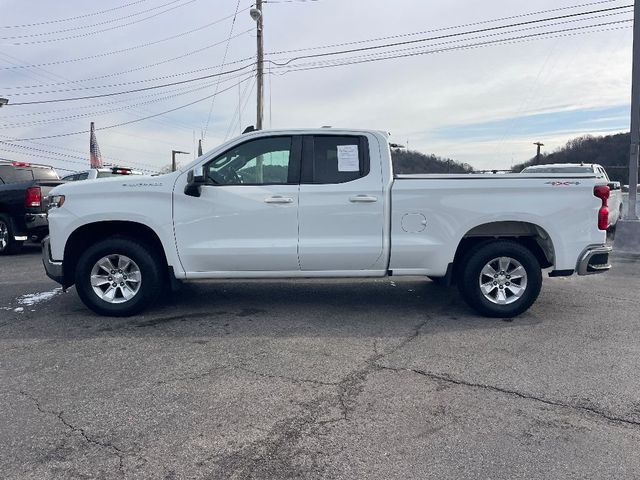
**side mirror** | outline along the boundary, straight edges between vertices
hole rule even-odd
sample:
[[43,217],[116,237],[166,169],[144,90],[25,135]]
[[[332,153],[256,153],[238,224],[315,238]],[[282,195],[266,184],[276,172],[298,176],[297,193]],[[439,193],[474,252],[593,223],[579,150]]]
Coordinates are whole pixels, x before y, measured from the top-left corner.
[[187,184],[185,187],[184,193],[190,196],[199,197],[201,194],[201,186],[205,184],[205,179],[202,166],[198,166],[188,172],[187,177]]
[[620,188],[620,183],[618,182],[609,182],[608,185],[611,191],[615,190],[619,190]]

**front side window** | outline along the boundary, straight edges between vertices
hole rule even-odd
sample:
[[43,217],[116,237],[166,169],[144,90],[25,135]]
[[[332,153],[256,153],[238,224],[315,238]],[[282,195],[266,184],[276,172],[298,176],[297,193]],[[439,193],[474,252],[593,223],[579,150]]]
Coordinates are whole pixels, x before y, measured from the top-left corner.
[[233,148],[205,165],[204,171],[207,184],[218,185],[248,185],[281,184],[296,183],[295,179],[290,180],[290,168],[292,149],[292,136],[264,138],[248,141]]

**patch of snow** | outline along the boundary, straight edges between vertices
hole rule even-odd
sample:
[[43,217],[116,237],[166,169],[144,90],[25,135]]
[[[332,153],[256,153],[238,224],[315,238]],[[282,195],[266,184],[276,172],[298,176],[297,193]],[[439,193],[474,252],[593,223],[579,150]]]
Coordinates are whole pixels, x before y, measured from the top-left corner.
[[17,299],[18,304],[23,306],[27,306],[29,307],[45,301],[49,300],[61,292],[62,290],[61,286],[50,291],[23,295]]
[[16,308],[12,311],[17,312],[19,312],[20,313],[24,311],[24,308],[22,307],[18,307]]

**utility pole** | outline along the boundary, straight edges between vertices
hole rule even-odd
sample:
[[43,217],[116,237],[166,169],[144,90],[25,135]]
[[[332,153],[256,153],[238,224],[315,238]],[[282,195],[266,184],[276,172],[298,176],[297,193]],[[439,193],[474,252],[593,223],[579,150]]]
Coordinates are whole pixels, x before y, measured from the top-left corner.
[[628,212],[627,217],[619,221],[616,228],[615,245],[615,251],[636,255],[640,255],[640,221],[637,215],[637,202],[638,168],[640,141],[640,1],[636,0],[634,6],[633,46],[632,67],[631,114],[630,129],[630,136],[629,183]]
[[537,142],[532,143],[537,146],[536,163],[539,163],[540,159],[541,149],[541,147],[545,145],[539,141]]
[[[263,17],[262,8],[263,0],[256,0],[256,4],[255,9],[252,9],[251,14],[257,24],[257,62],[256,66],[257,84],[257,107],[256,130],[262,130],[263,126],[264,104],[264,53],[263,30]],[[257,13],[253,11],[257,9]]]
[[172,157],[171,170],[172,172],[176,171],[177,167],[176,162],[176,154],[189,154],[189,152],[180,151],[174,150],[172,150]]
[[634,8],[633,53],[632,76],[632,88],[630,133],[631,139],[629,169],[629,206],[627,220],[638,220],[636,205],[637,199],[638,171],[638,166],[640,142],[640,4],[636,0]]

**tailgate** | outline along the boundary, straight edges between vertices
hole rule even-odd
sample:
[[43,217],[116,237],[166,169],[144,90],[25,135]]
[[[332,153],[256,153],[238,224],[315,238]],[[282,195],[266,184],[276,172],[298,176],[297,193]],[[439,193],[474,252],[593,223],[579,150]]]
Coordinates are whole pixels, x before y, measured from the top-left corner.
[[26,209],[28,213],[46,213],[48,209],[49,201],[49,193],[53,188],[66,182],[58,180],[39,180],[34,183],[34,186],[39,186],[41,190],[41,207],[31,207]]

